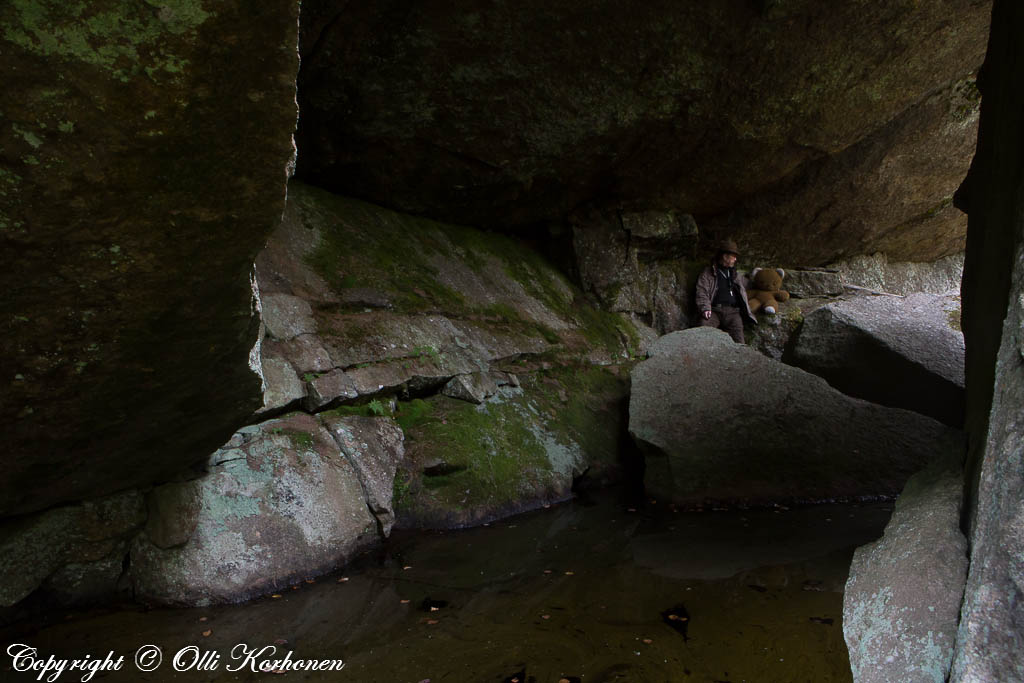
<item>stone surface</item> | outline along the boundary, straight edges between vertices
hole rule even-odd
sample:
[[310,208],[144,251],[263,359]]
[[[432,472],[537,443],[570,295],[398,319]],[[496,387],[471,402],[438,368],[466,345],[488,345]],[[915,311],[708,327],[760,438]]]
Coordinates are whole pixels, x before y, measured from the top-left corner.
[[917,411],[954,426],[962,426],[964,417],[964,339],[959,327],[959,297],[918,293],[903,298],[887,296],[861,296],[825,305],[807,314],[787,362],[825,378],[831,385],[847,394],[884,405]]
[[[507,359],[556,351],[602,355],[600,362],[620,362],[645,349],[646,335],[630,318],[595,309],[578,289],[541,257],[508,237],[459,226],[446,225],[327,194],[296,182],[290,186],[290,197],[283,221],[256,262],[268,331],[261,347],[265,368],[285,363],[306,378],[307,408],[314,411],[341,402],[376,396],[431,393],[459,375],[474,375],[487,385],[485,374]],[[676,239],[693,226],[679,217],[640,213],[628,219],[649,246]],[[267,405],[283,406],[301,394],[293,379],[283,384],[269,371],[267,386],[276,399]],[[370,297],[387,304],[368,308]],[[485,387],[481,400],[494,391]],[[361,292],[355,305],[351,292]]]
[[442,389],[441,393],[450,397],[471,402],[479,405],[498,391],[498,384],[486,373],[459,374],[451,379]]
[[876,253],[871,255],[863,255],[832,264],[839,272],[844,283],[877,291],[905,295],[921,292],[936,294],[960,293],[965,257],[963,253],[953,254],[931,262],[892,262],[885,254]]
[[775,265],[821,265],[842,257],[882,250],[909,261],[916,252],[924,261],[963,249],[964,219],[949,203],[970,159],[976,134],[978,96],[970,76],[982,60],[991,3],[966,0],[930,4],[874,0],[838,6],[812,2],[649,2],[639,6],[606,0],[564,5],[539,2],[460,0],[429,10],[386,1],[356,10],[315,0],[303,3],[301,106],[299,176],[310,182],[414,213],[471,225],[522,226],[558,220],[577,207],[594,201],[635,211],[673,209],[699,216],[707,245],[729,233]]
[[[0,605],[9,606],[18,602],[40,586],[46,579],[69,565],[77,565],[78,573],[89,574],[96,571],[97,563],[115,563],[119,569],[125,557],[125,543],[146,520],[142,496],[135,490],[71,506],[56,507],[45,512],[5,521],[0,533]],[[109,593],[114,591],[116,579],[107,586]],[[98,590],[94,584],[90,592]]]
[[651,347],[650,358],[633,368],[628,430],[646,457],[645,483],[651,496],[684,504],[699,504],[711,501],[751,504],[897,493],[911,474],[935,458],[963,448],[960,433],[918,413],[879,406],[842,395],[817,376],[769,359],[749,347],[733,343],[723,331],[708,328],[695,328],[663,336]]
[[856,549],[844,593],[843,628],[855,680],[859,683],[888,683],[896,680],[908,683],[943,683],[947,678],[952,660],[959,613],[967,571],[967,541],[960,529],[960,517],[964,483],[961,459],[958,455],[937,462],[910,478],[899,498],[883,538]]
[[626,465],[619,440],[625,426],[624,405],[629,392],[626,377],[615,368],[590,366],[550,367],[517,373],[521,386],[506,385],[480,405],[441,396],[399,404],[397,418],[406,428],[406,461],[395,480],[397,523],[406,528],[458,528],[484,523],[571,497],[574,483],[581,479],[601,485],[620,478]]
[[1019,86],[1019,66],[1024,58],[1024,44],[1018,39],[1024,29],[1024,4],[999,0],[994,3],[991,37],[982,85],[984,99],[977,154],[957,200],[969,212],[969,233],[964,272],[964,331],[968,346],[967,362],[969,455],[968,460],[968,485],[971,561],[950,681],[957,682],[1024,680],[1024,489],[1024,462],[1022,456],[1024,385],[1024,204],[1020,192],[1024,166],[1024,92]]
[[845,292],[841,275],[838,271],[826,270],[788,269],[786,273],[785,284],[786,290],[795,298],[807,298],[825,296],[836,296]]
[[575,266],[584,289],[594,294],[606,309],[638,316],[647,320],[660,334],[686,326],[688,305],[692,293],[686,269],[693,270],[692,262],[697,242],[697,227],[692,216],[666,211],[629,212],[619,211],[604,211],[591,208],[575,212],[572,217]]
[[355,383],[343,370],[335,369],[308,382],[308,394],[306,404],[306,409],[311,412],[315,412],[326,406],[336,399],[352,399],[358,397],[359,393]]
[[5,74],[0,133],[0,232],[5,266],[0,274],[0,379],[0,421],[4,426],[4,477],[0,487],[0,514],[19,514],[158,481],[206,456],[259,406],[260,379],[246,365],[257,335],[250,282],[252,262],[283,211],[296,117],[298,4],[292,0],[272,0],[255,11],[249,2],[127,3],[111,0],[82,3],[16,0],[0,4],[0,69]]
[[263,356],[261,365],[264,382],[263,407],[260,412],[268,412],[282,409],[307,396],[307,387],[299,378],[295,370],[287,360]]
[[230,442],[209,457],[207,475],[180,485],[193,490],[174,494],[178,505],[168,504],[157,509],[165,519],[150,520],[148,527],[195,526],[186,543],[167,548],[157,546],[147,532],[136,537],[131,550],[132,573],[136,598],[151,604],[196,605],[239,601],[336,568],[378,539],[377,524],[371,514],[357,473],[330,433],[315,417],[300,414],[267,421],[234,436]]
[[388,536],[394,523],[395,515],[392,502],[396,470],[404,457],[403,432],[391,418],[354,416],[344,417],[324,416],[323,422],[355,469],[363,488],[368,506],[377,519],[383,536]]

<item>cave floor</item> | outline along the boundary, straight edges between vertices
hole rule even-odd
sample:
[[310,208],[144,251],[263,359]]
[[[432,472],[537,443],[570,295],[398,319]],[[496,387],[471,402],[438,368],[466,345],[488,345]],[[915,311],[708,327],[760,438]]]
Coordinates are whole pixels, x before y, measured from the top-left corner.
[[[342,572],[305,582],[243,605],[202,608],[144,610],[136,606],[60,614],[6,631],[4,641],[31,644],[42,658],[125,657],[120,670],[98,672],[93,681],[224,681],[277,680],[273,673],[252,670],[291,651],[290,660],[344,660],[341,671],[287,671],[290,679],[407,683],[607,681],[851,681],[848,657],[842,634],[842,592],[854,547],[879,537],[892,510],[891,504],[823,505],[786,510],[673,512],[649,501],[635,509],[617,492],[606,492],[474,529],[444,532],[395,532],[386,547],[359,559]],[[160,647],[162,662],[150,672],[139,671],[133,658],[143,645]],[[37,680],[35,672],[12,672],[7,662],[6,680]],[[66,671],[57,680],[82,680],[82,673]]]

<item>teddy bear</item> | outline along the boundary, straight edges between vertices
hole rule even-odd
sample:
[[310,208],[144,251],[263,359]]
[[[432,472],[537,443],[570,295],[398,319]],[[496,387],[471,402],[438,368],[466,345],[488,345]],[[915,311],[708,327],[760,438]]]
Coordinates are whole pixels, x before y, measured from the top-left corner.
[[777,268],[773,270],[769,269],[755,268],[750,277],[750,285],[747,289],[748,302],[751,313],[756,313],[759,309],[769,314],[774,314],[778,311],[778,303],[787,301],[791,296],[787,291],[780,289],[785,273],[783,269]]

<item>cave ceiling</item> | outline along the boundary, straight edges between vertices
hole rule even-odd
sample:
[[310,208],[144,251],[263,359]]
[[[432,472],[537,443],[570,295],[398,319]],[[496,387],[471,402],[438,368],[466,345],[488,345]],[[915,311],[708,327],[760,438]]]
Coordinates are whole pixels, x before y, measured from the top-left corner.
[[808,266],[881,250],[894,260],[926,261],[963,250],[966,219],[950,202],[971,161],[977,132],[978,100],[975,75],[985,55],[991,0],[817,2],[813,0],[752,0],[553,3],[535,0],[457,0],[446,3],[342,3],[306,0],[302,8],[298,175],[310,183],[409,212],[455,222],[514,231],[561,222],[584,206],[679,210],[696,215],[706,244],[728,235],[738,239],[752,257]]

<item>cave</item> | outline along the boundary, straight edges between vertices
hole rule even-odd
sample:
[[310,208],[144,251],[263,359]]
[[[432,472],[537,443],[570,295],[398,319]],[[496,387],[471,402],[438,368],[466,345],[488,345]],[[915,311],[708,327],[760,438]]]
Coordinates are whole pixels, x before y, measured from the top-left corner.
[[[0,480],[0,627],[13,680],[34,676],[48,656],[130,681],[138,671],[216,681],[234,670],[297,672],[362,680],[1024,680],[1024,528],[1020,410],[1024,380],[1024,272],[1020,66],[1024,10],[1008,0],[868,0],[825,7],[807,0],[558,4],[470,0],[447,3],[152,0],[136,5],[14,0],[0,8],[0,57],[7,85],[0,107],[0,230],[7,267],[2,270],[4,475]],[[705,325],[700,281],[724,252],[738,253],[738,278],[773,307],[751,314],[742,344]],[[161,644],[166,662],[147,659],[140,636]]]

